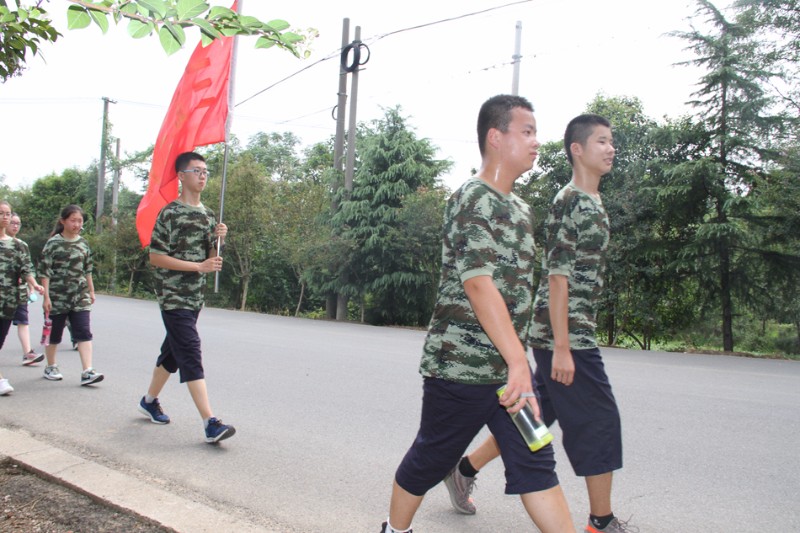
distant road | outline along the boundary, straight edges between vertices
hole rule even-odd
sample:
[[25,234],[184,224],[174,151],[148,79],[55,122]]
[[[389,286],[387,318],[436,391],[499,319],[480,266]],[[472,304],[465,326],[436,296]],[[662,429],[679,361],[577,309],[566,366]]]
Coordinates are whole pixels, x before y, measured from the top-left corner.
[[[387,515],[393,473],[417,430],[422,384],[417,369],[424,331],[338,323],[205,308],[200,319],[209,391],[215,414],[238,428],[236,436],[216,447],[202,442],[202,424],[185,387],[174,378],[160,398],[173,423],[158,427],[137,413],[136,404],[145,391],[164,331],[156,303],[100,295],[92,315],[96,367],[107,379],[95,388],[79,388],[80,365],[76,351],[60,352],[61,383],[42,379],[42,368],[19,367],[20,350],[13,326],[0,355],[0,368],[17,390],[12,396],[0,398],[0,426],[23,430],[44,441],[275,530],[290,532],[376,532]],[[623,415],[625,467],[615,478],[616,513],[638,525],[643,533],[660,532],[800,531],[800,362],[735,357],[605,349],[603,353]],[[442,485],[427,495],[413,526],[418,533],[506,532],[535,531],[517,498],[504,495],[503,467],[499,462],[481,471],[475,496],[479,510],[472,518],[454,513]],[[560,448],[560,435],[555,428],[560,476],[578,528],[583,528],[587,506],[583,481],[574,476]],[[32,338],[42,330],[39,303],[32,305]]]

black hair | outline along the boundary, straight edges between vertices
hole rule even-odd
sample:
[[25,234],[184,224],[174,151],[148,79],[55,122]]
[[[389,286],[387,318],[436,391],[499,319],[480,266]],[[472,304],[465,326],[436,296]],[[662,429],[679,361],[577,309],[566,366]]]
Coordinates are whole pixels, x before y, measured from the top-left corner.
[[573,143],[577,143],[584,147],[587,140],[592,134],[596,126],[603,126],[611,128],[611,124],[609,120],[602,116],[595,114],[582,114],[572,119],[569,123],[565,131],[564,138],[564,146],[569,163],[573,166],[573,159],[570,147]]
[[72,215],[76,213],[80,213],[84,221],[86,217],[84,212],[80,206],[74,204],[70,204],[61,210],[60,216],[56,223],[53,231],[50,236],[53,236],[57,234],[61,234],[63,232],[64,228],[62,221],[68,218]]
[[531,103],[523,97],[512,95],[497,95],[487,100],[481,107],[478,118],[477,129],[479,148],[482,157],[485,153],[486,137],[490,129],[494,128],[504,133],[508,131],[508,126],[512,119],[511,112],[514,108],[522,108],[533,112],[533,107]]
[[194,160],[199,160],[205,162],[205,158],[201,155],[197,153],[193,152],[185,152],[178,155],[175,161],[175,169],[176,173],[185,170],[187,165]]

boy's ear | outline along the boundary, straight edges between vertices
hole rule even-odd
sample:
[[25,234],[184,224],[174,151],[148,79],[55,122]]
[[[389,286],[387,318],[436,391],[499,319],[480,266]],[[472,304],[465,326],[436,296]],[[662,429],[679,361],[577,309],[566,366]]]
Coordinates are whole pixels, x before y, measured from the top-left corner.
[[499,129],[495,128],[490,128],[487,133],[486,142],[487,145],[496,148],[499,146],[500,136],[501,138],[502,133]]
[[577,142],[573,142],[570,146],[570,150],[573,157],[574,158],[577,156],[581,156],[582,154],[582,150],[583,148],[581,144]]

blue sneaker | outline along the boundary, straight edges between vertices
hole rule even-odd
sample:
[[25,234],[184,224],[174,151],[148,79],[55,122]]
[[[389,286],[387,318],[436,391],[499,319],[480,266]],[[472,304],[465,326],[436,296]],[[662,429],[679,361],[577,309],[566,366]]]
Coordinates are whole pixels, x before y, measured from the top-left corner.
[[207,443],[215,443],[228,438],[234,435],[236,430],[233,426],[223,424],[218,418],[213,417],[209,419],[208,424],[205,430],[205,439]]
[[164,413],[160,405],[158,398],[155,398],[152,403],[146,403],[144,395],[140,401],[138,409],[141,413],[150,418],[153,423],[160,424],[168,424],[170,420],[169,416]]

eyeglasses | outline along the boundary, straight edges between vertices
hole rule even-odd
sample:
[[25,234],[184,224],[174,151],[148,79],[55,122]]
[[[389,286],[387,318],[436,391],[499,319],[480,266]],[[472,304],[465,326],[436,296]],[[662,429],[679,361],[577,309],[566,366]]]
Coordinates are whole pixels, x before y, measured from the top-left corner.
[[199,175],[203,177],[208,177],[209,173],[207,169],[203,169],[196,168],[192,169],[186,169],[181,171],[181,172],[188,173],[193,173]]

